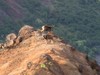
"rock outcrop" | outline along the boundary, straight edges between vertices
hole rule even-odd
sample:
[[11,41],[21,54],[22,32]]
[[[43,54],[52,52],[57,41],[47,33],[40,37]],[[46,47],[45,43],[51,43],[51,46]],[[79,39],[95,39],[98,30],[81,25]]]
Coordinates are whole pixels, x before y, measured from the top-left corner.
[[23,40],[26,39],[31,36],[31,34],[34,30],[34,28],[32,26],[26,25],[22,27],[19,31],[18,36],[20,36]]
[[[52,36],[53,39],[49,39],[53,41],[54,42],[49,41],[49,42],[43,37],[37,32],[39,31],[32,31],[32,35],[23,40],[13,47],[9,48],[5,48],[1,51],[0,52],[0,75],[100,75],[100,67],[95,63],[97,62],[93,61],[89,60],[89,59],[86,54],[80,52],[73,47],[69,44],[67,43],[63,43],[61,39],[58,40],[58,37]],[[20,34],[23,35],[24,35],[23,38],[27,36],[23,34],[25,33],[24,32]],[[30,34],[29,32],[28,34]]]
[[17,37],[16,34],[12,33],[11,33],[7,35],[6,38],[6,42],[4,43],[4,47],[12,47],[14,44]]

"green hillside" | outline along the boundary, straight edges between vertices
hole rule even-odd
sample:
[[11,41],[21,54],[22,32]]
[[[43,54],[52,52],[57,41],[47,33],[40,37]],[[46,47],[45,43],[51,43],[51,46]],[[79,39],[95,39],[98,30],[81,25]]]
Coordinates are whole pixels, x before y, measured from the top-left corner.
[[1,34],[0,39],[3,40],[6,34],[13,32],[17,32],[21,26],[22,26],[25,24],[31,25],[37,28],[45,24],[49,24],[53,26],[54,26],[54,32],[58,35],[65,40],[69,42],[73,45],[78,49],[83,52],[85,52],[90,56],[94,56],[94,53],[100,51],[100,14],[100,0],[11,0],[0,0],[0,36]]

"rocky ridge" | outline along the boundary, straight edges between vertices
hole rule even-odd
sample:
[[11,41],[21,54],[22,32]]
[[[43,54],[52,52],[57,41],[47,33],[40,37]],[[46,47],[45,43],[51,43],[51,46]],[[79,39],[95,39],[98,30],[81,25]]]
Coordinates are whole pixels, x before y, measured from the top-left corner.
[[[44,38],[39,30],[34,30],[36,29],[31,30],[31,31],[27,29],[23,29],[23,26],[19,32],[18,36],[16,38],[17,41],[19,41],[18,43],[14,42],[11,46],[7,47],[1,47],[0,56],[0,75],[100,75],[100,68],[97,63],[93,60],[90,60],[87,56],[86,54],[80,52],[73,47],[68,43],[64,43],[61,39],[52,33],[52,35],[53,35],[51,39],[46,39]],[[18,40],[21,40],[17,38],[19,38],[19,33],[21,37],[22,34],[21,41]],[[26,33],[26,34],[24,33],[25,31]]]

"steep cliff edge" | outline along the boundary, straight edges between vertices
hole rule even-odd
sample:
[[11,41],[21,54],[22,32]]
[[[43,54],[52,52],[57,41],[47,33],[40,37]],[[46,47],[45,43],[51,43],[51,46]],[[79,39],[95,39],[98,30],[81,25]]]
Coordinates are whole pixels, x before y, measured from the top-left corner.
[[9,48],[5,48],[0,51],[0,75],[99,75],[100,69],[100,67],[94,62],[90,61],[86,55],[78,51],[70,45],[67,43],[63,43],[63,41],[56,36],[52,37],[54,38],[52,39],[47,40],[42,37],[38,32],[39,31],[34,31],[30,34],[32,34],[32,36],[24,40],[15,46]]

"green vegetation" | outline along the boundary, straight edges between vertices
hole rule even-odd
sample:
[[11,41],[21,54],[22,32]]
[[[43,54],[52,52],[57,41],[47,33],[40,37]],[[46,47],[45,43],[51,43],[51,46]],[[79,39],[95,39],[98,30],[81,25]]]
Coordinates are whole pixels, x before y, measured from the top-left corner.
[[[1,0],[0,3],[0,9],[1,9],[8,15],[6,16],[0,15],[1,16],[3,16],[0,22],[1,23],[0,32],[1,35],[5,35],[11,32],[17,32],[22,25],[27,24],[31,25],[37,28],[38,28],[44,24],[52,24],[54,27],[54,32],[59,36],[65,40],[70,42],[73,45],[79,50],[88,54],[90,57],[94,55],[94,53],[100,51],[100,16],[100,0],[16,0],[16,4],[17,4],[22,8],[20,9],[24,12],[23,15],[25,16],[21,18],[23,19],[16,19],[16,17],[13,19],[14,16],[13,15],[9,15],[10,7],[4,0]],[[0,38],[3,39],[1,36]]]
[[40,68],[47,69],[46,65],[44,63],[40,65],[42,67]]

